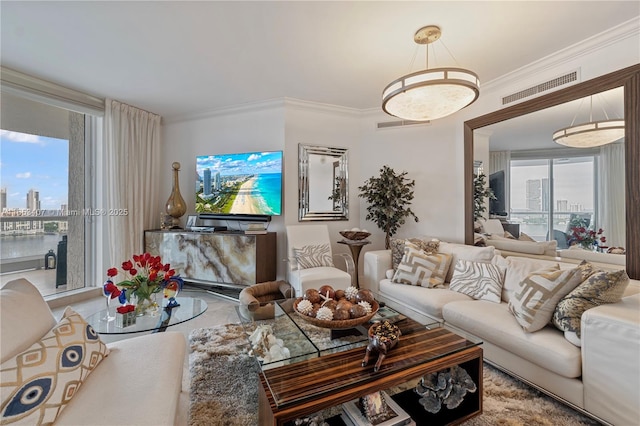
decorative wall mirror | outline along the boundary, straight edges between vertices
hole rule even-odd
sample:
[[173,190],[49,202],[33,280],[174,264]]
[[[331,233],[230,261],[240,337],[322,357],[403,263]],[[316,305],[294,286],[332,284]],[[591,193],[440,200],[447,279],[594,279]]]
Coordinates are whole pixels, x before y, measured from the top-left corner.
[[348,164],[347,149],[343,148],[303,145],[299,144],[299,221],[315,221],[348,220]]
[[465,242],[472,245],[474,239],[473,226],[473,197],[474,131],[492,125],[596,94],[622,87],[624,94],[624,118],[626,123],[624,140],[625,154],[625,166],[626,254],[626,270],[631,278],[640,278],[640,239],[636,236],[640,235],[640,165],[637,160],[640,156],[640,129],[637,118],[640,113],[640,65],[635,65],[540,97],[464,122],[465,182]]

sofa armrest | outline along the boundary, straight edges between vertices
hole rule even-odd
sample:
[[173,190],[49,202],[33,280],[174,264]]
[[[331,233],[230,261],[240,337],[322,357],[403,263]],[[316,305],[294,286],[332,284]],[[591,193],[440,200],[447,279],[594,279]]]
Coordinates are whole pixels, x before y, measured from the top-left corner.
[[584,405],[586,410],[613,424],[636,424],[640,416],[640,334],[640,294],[624,297],[621,302],[601,306],[587,310],[581,318],[584,397]]
[[389,250],[377,250],[373,251],[369,251],[364,253],[364,278],[361,287],[372,291],[378,294],[380,281],[386,278],[386,271],[392,268],[391,251]]

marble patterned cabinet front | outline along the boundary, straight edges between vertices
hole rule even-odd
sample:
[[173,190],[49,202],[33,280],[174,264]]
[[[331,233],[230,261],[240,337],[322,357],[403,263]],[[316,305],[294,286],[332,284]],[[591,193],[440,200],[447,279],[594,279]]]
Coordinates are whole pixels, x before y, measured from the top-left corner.
[[179,231],[147,230],[145,234],[145,250],[154,255],[160,255],[164,262],[168,262],[185,280],[204,282],[248,285],[260,282],[276,280],[276,232],[253,235],[220,232],[210,233]]

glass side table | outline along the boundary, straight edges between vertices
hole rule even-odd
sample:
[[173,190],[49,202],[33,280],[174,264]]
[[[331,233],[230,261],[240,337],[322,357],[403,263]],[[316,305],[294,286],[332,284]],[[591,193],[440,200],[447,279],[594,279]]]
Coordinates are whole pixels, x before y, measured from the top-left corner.
[[354,262],[355,268],[355,275],[353,281],[354,287],[359,288],[358,271],[359,271],[358,266],[359,258],[361,250],[363,246],[372,243],[367,240],[348,240],[344,239],[337,242],[340,244],[344,244],[348,246],[350,250]]

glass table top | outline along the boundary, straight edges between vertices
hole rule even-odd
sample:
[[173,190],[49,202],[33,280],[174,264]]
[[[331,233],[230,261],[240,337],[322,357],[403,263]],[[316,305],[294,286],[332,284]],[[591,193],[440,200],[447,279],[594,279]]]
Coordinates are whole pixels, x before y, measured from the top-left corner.
[[[289,351],[289,357],[273,360],[266,360],[256,356],[260,363],[264,378],[278,407],[309,397],[310,393],[316,396],[326,392],[363,383],[416,366],[421,366],[448,355],[454,354],[483,343],[454,334],[442,327],[440,323],[421,324],[387,306],[381,308],[371,321],[351,330],[354,334],[336,333],[331,330],[318,327],[306,322],[293,308],[294,298],[262,305],[270,308],[256,318],[243,305],[236,308],[245,330],[249,335],[261,326],[267,326]],[[361,365],[368,343],[367,330],[372,323],[386,319],[398,326],[402,333],[399,344],[391,350],[383,363],[384,369],[376,373]],[[299,392],[294,391],[306,378],[314,378]],[[326,374],[326,381],[317,378]]]
[[86,319],[89,324],[100,334],[127,334],[152,331],[162,331],[166,328],[188,321],[197,317],[206,311],[208,306],[206,302],[200,298],[184,297],[178,297],[176,299],[180,306],[171,309],[171,315],[169,316],[165,308],[159,308],[157,315],[147,315],[136,317],[136,323],[130,326],[122,328],[116,326],[116,320],[106,321],[106,309],[100,311],[93,314]]

